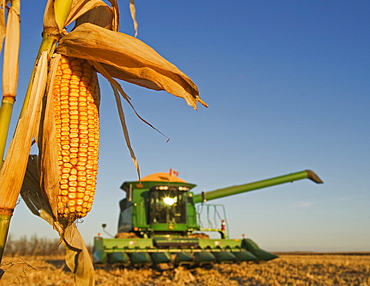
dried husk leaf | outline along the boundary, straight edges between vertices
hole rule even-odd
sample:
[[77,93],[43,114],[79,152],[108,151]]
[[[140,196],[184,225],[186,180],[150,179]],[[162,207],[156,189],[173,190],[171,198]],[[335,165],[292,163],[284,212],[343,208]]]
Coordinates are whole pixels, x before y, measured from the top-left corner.
[[[75,21],[77,26],[85,22],[89,22],[102,27],[116,31],[118,30],[119,16],[117,2],[114,0],[108,0],[112,3],[112,7],[110,7],[104,2],[100,0],[74,0],[65,23],[65,27]],[[48,0],[44,13],[44,26],[43,31],[44,37],[54,37],[57,41],[64,33],[63,28],[59,29],[58,25],[55,18],[54,0]]]
[[18,81],[18,68],[19,56],[20,34],[20,22],[19,11],[17,11],[12,7],[9,8],[6,30],[6,36],[4,48],[4,58],[2,80],[3,97],[9,96],[12,97],[16,97]]
[[40,169],[41,185],[44,190],[54,216],[57,217],[57,198],[59,190],[59,173],[57,157],[57,149],[55,121],[54,109],[53,94],[52,95],[54,79],[58,63],[60,59],[60,55],[58,55],[52,59],[50,63],[50,68],[48,76],[48,84],[46,92],[46,98],[42,115],[42,119],[40,123],[39,132],[37,142],[39,147],[40,161]]
[[[90,10],[100,6],[107,7],[110,9],[107,4],[100,0],[75,0],[72,4],[70,11],[66,20],[65,27],[86,13]],[[43,33],[49,36],[53,36],[57,38],[63,34],[63,28],[59,29],[58,25],[55,19],[54,0],[48,0],[44,13],[44,21],[43,19],[44,28]],[[100,22],[97,19],[97,26]],[[112,16],[108,15],[107,17],[109,18]]]
[[86,22],[92,23],[99,26],[109,29],[113,29],[117,20],[115,19],[116,15],[112,8],[111,8],[104,2],[100,0],[79,0],[73,2],[70,12],[69,16],[67,18],[66,22],[66,26],[67,26],[76,20],[76,26]]
[[56,36],[54,37],[59,37],[60,33],[58,25],[55,19],[54,2],[53,0],[48,0],[44,11],[43,26],[43,33],[50,36],[51,35]]
[[1,3],[0,8],[0,52],[2,51],[2,47],[6,32],[5,17],[5,10],[6,2],[8,1],[2,1],[3,3]]
[[123,132],[127,147],[128,147],[132,160],[136,168],[138,175],[140,181],[140,170],[139,165],[132,147],[131,142],[130,140],[125,118],[119,93],[117,89],[114,85],[111,84],[115,96],[116,104],[120,119]]
[[89,23],[86,23],[79,26],[73,31],[62,38],[57,49],[58,53],[68,56],[82,58],[94,61],[100,62],[111,76],[137,85],[156,90],[164,90],[176,96],[184,98],[188,104],[196,108],[197,101],[206,106],[208,106],[200,99],[198,89],[188,76],[181,71],[174,65],[162,57],[153,49],[141,41],[131,36],[119,32],[111,31]]
[[169,140],[169,138],[151,124],[140,116],[130,101],[131,99],[124,91],[120,84],[113,78],[110,75],[100,63],[93,61],[89,61],[99,73],[105,77],[110,83],[116,100],[117,109],[118,111],[125,140],[135,167],[136,167],[139,179],[140,179],[140,170],[139,165],[132,147],[131,144],[127,127],[121,101],[119,94],[124,98],[131,107],[140,120],[141,120],[155,130],[164,136]]
[[[133,110],[140,120],[141,120],[155,130],[161,134],[169,140],[169,138],[164,134],[147,121],[139,115],[135,108],[131,102],[131,98],[127,95],[121,86],[106,70],[103,66],[103,65],[97,62],[91,61],[90,62],[98,72],[102,75],[109,81],[114,92],[115,97],[116,96],[120,94],[127,102]],[[120,117],[122,126],[125,134],[125,129],[127,129],[125,122],[125,120],[122,120],[121,115]],[[121,109],[123,114],[123,112],[121,104],[119,104],[118,110],[119,114]],[[132,158],[136,167],[136,159],[137,158],[133,157]],[[133,151],[130,150],[130,153],[133,154]],[[131,148],[131,147],[129,145],[128,143],[128,147]],[[128,138],[129,137],[127,137],[126,142]],[[120,100],[119,97],[118,100]],[[116,100],[117,102],[117,97]]]
[[91,258],[90,254],[86,246],[82,237],[75,224],[71,224],[66,227],[63,236],[63,242],[66,247],[66,253],[65,260],[68,267],[74,274],[75,284],[77,286],[92,286],[95,284],[94,273],[94,269]]
[[55,220],[47,200],[44,199],[44,194],[45,190],[41,187],[40,180],[40,176],[38,159],[36,155],[31,155],[28,161],[27,170],[22,188],[22,197],[26,204],[32,212],[34,214],[41,217],[54,227],[61,237],[61,241],[65,246],[66,251],[65,260],[68,267],[74,273],[75,285],[79,286],[94,285],[94,270],[90,256],[90,255],[78,230],[74,224],[66,224]]
[[47,75],[47,54],[45,51],[39,59],[36,69],[33,86],[31,92],[30,100],[28,105],[18,123],[13,140],[11,142],[6,158],[0,171],[0,208],[14,209],[23,181],[28,160],[28,156],[32,142],[32,138],[35,137],[37,127],[39,123],[40,119],[42,100],[45,90]]
[[130,12],[133,22],[135,33],[135,37],[137,37],[138,33],[138,24],[137,20],[136,15],[135,0],[130,0]]
[[[39,148],[40,160],[40,170],[41,186],[44,191],[45,189],[45,195],[49,203],[54,216],[58,218],[57,199],[59,192],[59,172],[57,150],[56,129],[54,109],[54,103],[53,90],[54,78],[61,55],[56,53],[50,62],[50,67],[48,76],[48,85],[45,92],[46,96],[44,102],[44,106],[40,123],[38,136],[36,141]],[[97,97],[100,97],[99,93],[99,89],[97,86]],[[99,99],[95,104],[99,105]]]
[[106,29],[112,29],[112,24],[114,15],[110,7],[106,6],[99,6],[90,10],[81,16],[76,20],[76,26],[80,25],[84,23],[91,23],[97,25]]
[[[137,158],[136,157],[134,151],[132,147],[124,114],[119,94],[123,95],[122,96],[132,107],[135,110],[131,104],[130,99],[119,84],[111,77],[101,65],[102,64],[92,61],[89,63],[91,63],[97,71],[103,75],[110,83],[115,96],[117,108],[119,115],[123,132],[127,147],[128,147],[132,160],[136,168],[139,179],[140,177],[140,170]],[[139,116],[143,121],[155,129],[154,127],[144,120]]]
[[21,195],[24,201],[33,214],[41,217],[53,226],[55,218],[52,213],[50,206],[47,199],[45,199],[45,193],[41,191],[40,182],[40,175],[38,166],[39,164],[37,155],[30,155],[28,161],[26,172],[21,191]]
[[112,7],[111,8],[114,15],[114,16],[112,24],[112,29],[110,30],[117,31],[119,30],[119,24],[120,14],[118,4],[119,3],[115,0],[107,0],[111,3]]

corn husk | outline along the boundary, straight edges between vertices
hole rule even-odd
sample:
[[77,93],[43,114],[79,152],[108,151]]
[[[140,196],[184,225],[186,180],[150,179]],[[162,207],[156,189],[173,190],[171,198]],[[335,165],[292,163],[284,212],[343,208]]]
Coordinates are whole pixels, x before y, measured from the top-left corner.
[[53,0],[48,0],[44,13],[44,17],[43,26],[44,24],[43,33],[46,35],[59,39],[65,32],[63,31],[65,27],[75,21],[77,25],[86,22],[90,22],[108,29],[117,30],[118,28],[118,9],[117,4],[114,0],[111,8],[104,2],[100,0],[73,0],[71,8],[63,26],[61,28],[58,24],[55,17],[56,12]]
[[58,218],[57,209],[57,198],[59,190],[59,171],[57,159],[57,154],[56,145],[57,147],[54,109],[53,96],[52,91],[55,74],[60,56],[57,56],[52,59],[50,63],[50,68],[48,76],[48,85],[45,94],[46,94],[44,108],[42,113],[43,117],[39,127],[39,133],[36,140],[39,147],[40,163],[40,178],[41,186],[47,199],[55,218]]
[[14,209],[23,181],[27,165],[28,156],[32,143],[32,139],[37,136],[37,128],[40,121],[42,100],[45,90],[47,78],[47,54],[43,53],[39,59],[36,69],[34,80],[34,84],[31,93],[32,96],[26,109],[19,121],[15,134],[11,143],[6,157],[0,172],[0,206],[5,209]]
[[94,269],[92,265],[90,255],[85,245],[82,237],[75,224],[65,224],[55,219],[53,211],[48,201],[43,198],[45,198],[44,189],[39,186],[41,186],[39,164],[37,155],[30,155],[28,161],[27,170],[21,192],[22,198],[32,213],[44,219],[57,230],[61,238],[60,242],[64,244],[66,251],[65,261],[69,269],[74,273],[75,285],[87,286],[94,285]]
[[113,25],[113,18],[114,16],[112,10],[107,5],[103,6],[98,6],[90,10],[81,16],[76,20],[76,26],[80,25],[84,23],[91,23],[99,26],[106,29],[112,29]]
[[2,81],[3,97],[16,97],[18,81],[18,64],[19,56],[20,34],[20,19],[19,12],[13,6],[9,8],[7,23],[6,28],[6,38],[4,46],[4,61],[3,66]]
[[154,90],[164,90],[174,95],[185,99],[185,101],[195,109],[198,101],[205,106],[208,105],[200,99],[198,88],[188,76],[181,71],[174,65],[162,57],[153,49],[141,41],[133,37],[126,34],[108,30],[89,23],[84,23],[68,34],[61,39],[56,51],[61,54],[72,57],[77,57],[87,59],[93,61],[100,62],[107,71],[112,77]]
[[60,234],[61,242],[66,246],[66,253],[65,260],[67,265],[74,274],[75,282],[76,285],[94,285],[94,271],[89,253],[81,236],[75,224],[68,220],[62,219],[58,217],[57,208],[57,197],[59,189],[59,172],[57,160],[54,108],[52,89],[55,75],[60,55],[56,55],[51,61],[46,85],[44,92],[42,108],[40,111],[40,119],[37,127],[34,133],[34,137],[39,148],[39,156],[33,155],[29,157],[26,172],[21,191],[21,195],[31,212],[47,221]]
[[135,33],[135,37],[137,37],[138,33],[138,24],[136,15],[135,0],[130,0],[130,12],[133,22]]
[[89,1],[74,1],[71,10],[70,14],[66,22],[66,26],[76,21],[76,26],[86,22],[94,24],[102,27],[108,29],[112,30],[117,31],[119,27],[119,18],[118,5],[116,1],[111,1],[112,7],[109,6],[104,2],[100,0],[91,0]]
[[7,1],[3,1],[3,3],[0,3],[0,51],[2,51],[2,47],[3,43],[6,33],[5,15],[5,10],[6,2],[9,2]]
[[61,32],[56,21],[55,16],[54,5],[54,1],[52,0],[48,0],[47,4],[46,5],[44,13],[43,30],[43,34],[48,35],[59,38]]
[[135,108],[131,105],[129,96],[125,93],[121,86],[111,77],[100,63],[95,62],[91,62],[95,69],[105,77],[110,83],[115,96],[116,104],[121,124],[124,136],[126,142],[126,146],[128,147],[132,160],[136,168],[139,179],[140,179],[140,169],[138,161],[137,161],[135,153],[132,147],[126,122],[120,98],[120,95],[130,104],[137,115],[143,121],[150,126],[155,129],[152,125],[139,116],[135,110]]

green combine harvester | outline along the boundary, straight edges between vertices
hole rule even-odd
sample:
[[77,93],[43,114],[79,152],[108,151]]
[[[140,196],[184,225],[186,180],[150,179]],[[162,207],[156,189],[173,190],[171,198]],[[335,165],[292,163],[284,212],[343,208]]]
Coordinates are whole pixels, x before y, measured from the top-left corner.
[[[94,238],[93,255],[93,264],[118,264],[135,266],[139,267],[144,265],[159,266],[166,264],[172,266],[203,266],[215,263],[230,263],[248,261],[265,261],[277,258],[277,256],[259,248],[257,244],[249,238],[234,239],[228,238],[226,224],[226,216],[222,205],[212,205],[204,203],[207,201],[294,181],[308,178],[317,183],[322,183],[321,179],[312,170],[303,171],[246,184],[224,188],[205,193],[195,194],[189,190],[196,186],[168,173],[156,173],[143,178],[139,181],[125,182],[121,187],[126,193],[126,198],[120,201],[120,212],[117,235],[113,238],[104,238],[100,235]],[[210,238],[206,233],[215,232],[219,233],[219,238]],[[202,225],[201,220],[206,214],[207,228]],[[103,224],[103,229],[107,225]]]

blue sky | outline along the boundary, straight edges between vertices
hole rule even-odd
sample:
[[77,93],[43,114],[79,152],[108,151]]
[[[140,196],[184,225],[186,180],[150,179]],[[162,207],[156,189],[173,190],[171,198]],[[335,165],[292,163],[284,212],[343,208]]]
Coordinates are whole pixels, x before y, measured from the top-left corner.
[[[324,185],[317,185],[308,180],[304,180],[213,201],[226,207],[230,236],[237,238],[244,234],[257,242],[262,248],[273,251],[289,250],[330,251],[370,251],[370,153],[369,149],[370,135],[370,52],[370,2],[365,0],[353,1],[256,1],[141,1],[136,3],[139,26],[138,38],[151,46],[186,73],[199,87],[202,99],[210,105],[208,109],[201,107],[196,112],[182,100],[166,93],[147,90],[121,81],[139,114],[169,137],[170,141],[140,121],[126,104],[125,110],[133,147],[138,158],[143,176],[157,172],[167,172],[170,167],[179,171],[179,177],[197,185],[196,193],[254,181],[308,169],[314,170],[324,181]],[[87,243],[92,243],[93,236],[102,231],[101,224],[106,222],[108,232],[115,234],[118,220],[118,201],[125,196],[119,188],[122,182],[136,180],[136,172],[126,147],[109,85],[102,79],[101,128],[101,152],[97,194],[92,212],[78,226]],[[22,1],[22,33],[19,95],[15,115],[21,106],[33,62],[41,39],[42,19],[45,1]],[[35,234],[39,236],[58,237],[47,223],[32,215],[20,199],[13,218],[10,232],[15,237]],[[130,35],[134,34],[127,1],[119,1],[121,12],[121,31]]]

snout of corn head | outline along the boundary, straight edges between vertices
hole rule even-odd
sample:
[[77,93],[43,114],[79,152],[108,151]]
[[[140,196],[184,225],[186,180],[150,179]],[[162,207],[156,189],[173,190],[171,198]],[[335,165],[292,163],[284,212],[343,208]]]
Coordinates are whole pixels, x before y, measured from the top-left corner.
[[91,210],[96,188],[96,182],[98,167],[99,135],[99,88],[96,74],[93,68],[86,60],[62,56],[59,62],[53,86],[54,108],[56,128],[57,150],[59,174],[58,215],[69,220],[85,217],[87,213]]

